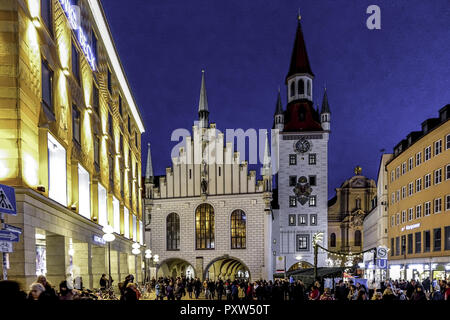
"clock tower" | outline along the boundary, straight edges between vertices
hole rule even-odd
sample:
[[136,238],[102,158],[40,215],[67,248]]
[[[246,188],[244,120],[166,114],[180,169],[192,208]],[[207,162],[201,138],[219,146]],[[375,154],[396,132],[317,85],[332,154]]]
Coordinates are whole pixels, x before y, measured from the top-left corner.
[[[321,111],[314,109],[313,98],[313,83],[314,77],[308,57],[299,15],[294,45],[291,57],[290,66],[285,81],[287,92],[287,103],[285,111],[278,98],[274,119],[272,147],[276,173],[273,206],[273,235],[272,244],[274,264],[274,273],[283,271],[283,260],[286,272],[301,268],[313,267],[314,259],[313,236],[317,233],[323,233],[322,246],[327,247],[327,236],[328,168],[328,143],[330,131],[330,111],[326,90],[324,94]],[[319,267],[325,266],[326,253],[319,249],[318,262]]]

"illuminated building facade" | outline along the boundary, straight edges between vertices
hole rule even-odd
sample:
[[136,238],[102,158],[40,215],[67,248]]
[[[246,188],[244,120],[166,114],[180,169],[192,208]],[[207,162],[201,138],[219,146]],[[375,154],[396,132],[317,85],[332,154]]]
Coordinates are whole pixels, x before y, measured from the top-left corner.
[[450,105],[445,105],[439,112],[439,117],[425,120],[420,131],[411,132],[407,137],[394,147],[394,157],[386,166],[388,177],[387,187],[389,200],[388,242],[389,252],[389,277],[396,279],[405,279],[433,277],[440,279],[449,276],[450,270],[450,120]]
[[8,271],[9,277],[27,286],[35,280],[37,274],[44,274],[55,286],[69,274],[75,278],[81,275],[84,287],[98,287],[98,281],[102,273],[108,273],[108,257],[101,227],[111,225],[117,238],[111,245],[111,261],[112,277],[116,283],[130,272],[140,279],[141,261],[131,253],[133,241],[143,243],[141,188],[141,135],[144,131],[142,120],[120,62],[99,0],[14,0],[1,0],[0,8],[0,183],[16,187],[18,215],[7,217],[7,222],[24,229],[20,242],[14,245],[14,252],[9,254],[10,267]]
[[148,223],[146,240],[153,253],[159,255],[160,259],[153,276],[175,276],[197,277],[201,279],[224,279],[249,278],[253,280],[272,278],[270,238],[271,240],[272,217],[270,208],[272,175],[268,140],[267,136],[265,143],[262,180],[257,181],[255,171],[248,171],[248,162],[240,160],[239,152],[233,152],[232,142],[225,143],[224,134],[217,129],[215,123],[210,123],[204,76],[203,73],[198,113],[200,118],[193,127],[192,136],[186,136],[184,146],[177,146],[178,156],[172,158],[172,166],[167,168],[165,176],[153,177],[150,151],[147,162],[145,185],[145,208]]

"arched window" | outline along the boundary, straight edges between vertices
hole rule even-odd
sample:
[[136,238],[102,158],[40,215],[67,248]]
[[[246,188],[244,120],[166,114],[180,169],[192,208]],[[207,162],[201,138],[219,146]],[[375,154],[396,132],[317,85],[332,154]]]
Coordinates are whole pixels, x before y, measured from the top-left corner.
[[235,210],[231,215],[231,249],[242,249],[246,248],[246,215],[244,211],[240,210]]
[[174,213],[172,213],[167,216],[166,221],[166,229],[167,249],[168,251],[173,250],[179,250],[180,248],[180,220],[178,214]]
[[330,247],[336,247],[336,237],[335,233],[332,233],[330,236]]
[[291,84],[290,89],[290,95],[292,98],[295,94],[295,82],[294,80]]
[[361,246],[361,232],[360,230],[356,230],[354,235],[355,239],[354,242],[356,247],[357,246]]
[[299,95],[303,95],[305,90],[304,89],[304,83],[303,79],[300,79],[298,82],[298,93]]
[[308,96],[311,96],[311,82],[309,79],[307,82],[307,92]]
[[196,249],[214,249],[215,241],[214,242],[215,236],[214,209],[211,205],[204,203],[197,207],[195,216],[196,222]]

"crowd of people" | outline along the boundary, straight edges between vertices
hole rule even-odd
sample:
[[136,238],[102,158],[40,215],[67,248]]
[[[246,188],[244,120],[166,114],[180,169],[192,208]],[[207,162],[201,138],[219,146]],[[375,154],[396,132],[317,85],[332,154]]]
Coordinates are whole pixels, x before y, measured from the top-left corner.
[[[450,283],[445,280],[436,280],[430,281],[428,278],[421,282],[414,280],[388,280],[380,282],[372,281],[365,285],[351,279],[346,281],[340,280],[332,288],[324,287],[321,282],[315,281],[313,285],[307,287],[301,280],[287,279],[276,279],[272,281],[259,280],[252,283],[245,279],[233,280],[207,280],[202,281],[198,278],[188,278],[182,277],[172,278],[162,277],[157,280],[154,278],[145,285],[141,286],[135,282],[133,275],[128,275],[118,286],[121,301],[133,302],[142,299],[171,300],[192,299],[200,299],[234,301],[283,301],[287,300],[303,302],[313,300],[361,301],[370,300],[381,300],[386,301],[403,300],[418,301],[433,300],[438,301],[443,300],[450,301]],[[0,301],[7,299],[48,301],[67,300],[118,300],[111,285],[114,280],[103,274],[99,281],[100,289],[92,291],[84,288],[81,279],[74,281],[69,277],[60,283],[58,292],[48,281],[45,276],[40,275],[30,287],[28,294],[20,290],[18,283],[11,281],[0,281]]]
[[191,299],[199,299],[200,297],[211,300],[244,301],[275,301],[292,300],[296,301],[323,300],[353,301],[376,300],[392,301],[397,300],[410,300],[414,301],[427,300],[443,300],[450,301],[450,283],[445,280],[425,280],[421,283],[415,280],[407,281],[403,280],[397,281],[388,280],[380,282],[372,281],[366,286],[352,280],[345,281],[341,280],[332,288],[324,288],[319,281],[315,281],[313,285],[307,287],[301,280],[285,279],[277,279],[273,281],[262,280],[251,282],[244,280],[220,280],[214,281],[206,279],[202,282],[199,278],[191,279],[181,278],[167,278],[151,279],[149,290],[155,289],[155,300],[179,300],[186,295]]

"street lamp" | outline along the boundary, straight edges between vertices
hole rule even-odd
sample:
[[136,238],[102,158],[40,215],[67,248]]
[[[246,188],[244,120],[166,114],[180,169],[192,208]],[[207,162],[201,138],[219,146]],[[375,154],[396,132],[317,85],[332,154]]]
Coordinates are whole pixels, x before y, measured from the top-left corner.
[[109,273],[108,286],[108,290],[111,286],[111,254],[110,256],[111,250],[111,246],[110,248],[111,242],[115,240],[115,235],[113,234],[114,230],[112,226],[108,225],[103,228],[103,230],[104,234],[102,238],[108,243],[108,265]]

